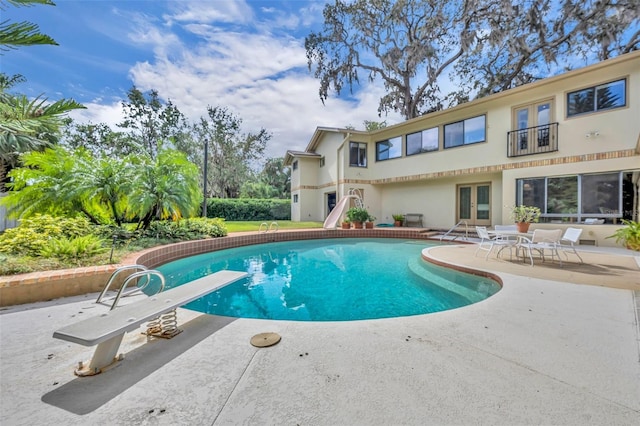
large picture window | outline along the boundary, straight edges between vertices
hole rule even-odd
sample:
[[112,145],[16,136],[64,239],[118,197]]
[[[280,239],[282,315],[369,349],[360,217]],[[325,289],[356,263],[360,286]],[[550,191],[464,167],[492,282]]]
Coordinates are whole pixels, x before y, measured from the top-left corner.
[[622,107],[626,105],[626,80],[623,79],[568,93],[567,96],[567,116],[569,117],[582,114],[611,109]]
[[482,142],[486,140],[485,134],[486,130],[485,121],[486,123],[486,117],[482,115],[446,125],[444,127],[444,148],[448,148]]
[[633,177],[639,171],[618,172],[562,176],[520,179],[516,181],[517,192],[516,197],[516,204],[529,205],[539,207],[547,221],[562,219],[607,218],[615,219],[620,218],[633,219],[633,211],[622,206],[632,205],[635,192],[638,189]]
[[353,167],[367,167],[367,162],[366,143],[356,142],[350,142],[349,149],[349,165]]
[[387,140],[376,143],[376,160],[379,161],[397,158],[402,156],[402,137],[396,137]]
[[439,132],[437,126],[420,132],[409,134],[406,137],[406,155],[408,156],[433,151],[437,151],[439,148]]

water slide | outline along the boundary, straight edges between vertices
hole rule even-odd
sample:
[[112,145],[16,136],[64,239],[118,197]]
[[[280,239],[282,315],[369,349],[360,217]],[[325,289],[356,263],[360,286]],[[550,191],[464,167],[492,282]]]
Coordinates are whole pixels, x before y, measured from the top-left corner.
[[334,208],[330,213],[323,224],[323,228],[328,229],[335,229],[342,215],[348,206],[349,200],[353,198],[355,199],[360,198],[356,195],[347,195],[340,199],[340,200]]

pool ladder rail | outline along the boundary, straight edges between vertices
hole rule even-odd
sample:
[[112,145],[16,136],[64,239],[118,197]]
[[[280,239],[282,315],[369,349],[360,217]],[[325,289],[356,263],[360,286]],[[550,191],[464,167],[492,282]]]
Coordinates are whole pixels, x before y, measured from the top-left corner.
[[[144,265],[135,264],[137,265],[127,265],[119,267],[113,272],[96,301],[99,305],[112,300],[111,311],[116,308],[121,298],[141,293],[151,282],[151,277],[154,276],[158,277],[160,281],[160,285],[158,290],[155,294],[162,292],[164,289],[166,281],[164,276],[160,271],[147,269]],[[105,297],[107,292],[120,274],[126,271],[132,270],[136,271],[127,276],[124,280],[115,296],[109,297]],[[138,281],[139,277],[143,279],[141,283],[137,281],[135,288],[126,290],[128,285],[135,280]]]
[[279,229],[278,223],[274,221],[269,224],[266,222],[261,223],[259,228],[259,232],[265,233],[270,232],[277,232]]
[[[159,277],[160,283],[158,290],[149,296],[160,293],[164,290],[166,282],[164,275],[159,271],[146,268],[143,264],[121,266],[114,271],[97,299],[95,303],[104,304],[109,301],[113,300],[110,310],[116,309],[121,298],[142,293],[145,288],[151,283],[151,276]],[[145,335],[166,338],[171,338],[183,331],[177,328],[177,311],[174,309],[149,321]],[[107,292],[118,276],[123,272],[132,270],[136,271],[126,277],[115,296],[105,297]],[[136,288],[126,289],[132,281],[136,281]]]

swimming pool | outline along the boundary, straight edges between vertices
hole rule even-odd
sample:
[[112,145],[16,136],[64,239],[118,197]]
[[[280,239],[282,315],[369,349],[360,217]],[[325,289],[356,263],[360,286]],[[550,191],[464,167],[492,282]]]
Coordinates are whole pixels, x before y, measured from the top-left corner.
[[176,286],[224,269],[246,271],[250,276],[184,306],[189,309],[212,314],[235,317],[284,320],[313,321],[344,321],[417,315],[462,307],[485,299],[498,291],[501,286],[491,279],[455,271],[429,264],[421,259],[421,250],[433,243],[400,239],[378,238],[338,238],[267,243],[217,251],[186,258],[163,265],[158,268],[165,276],[169,287]]

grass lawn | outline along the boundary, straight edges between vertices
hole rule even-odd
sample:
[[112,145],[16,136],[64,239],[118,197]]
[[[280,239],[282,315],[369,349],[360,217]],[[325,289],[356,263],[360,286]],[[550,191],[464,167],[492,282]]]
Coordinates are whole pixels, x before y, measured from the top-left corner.
[[[266,223],[268,227],[273,221],[240,221],[242,222],[225,221],[225,224],[229,233],[237,232],[258,231],[262,223]],[[275,221],[277,224],[279,229],[299,229],[322,228],[323,224],[322,222],[303,222],[281,221]]]
[[[110,245],[104,253],[75,262],[71,261],[64,261],[53,258],[31,257],[6,254],[0,254],[0,276],[50,270],[64,269],[85,266],[105,265],[112,263],[117,263],[126,256],[131,253],[155,246],[178,242],[180,241],[159,240],[146,238],[139,240],[134,240],[122,246],[115,247],[112,254]],[[270,225],[272,221],[225,221],[226,228],[228,233],[258,231],[262,223]],[[322,228],[323,222],[305,222],[277,221],[278,229],[299,229]]]

